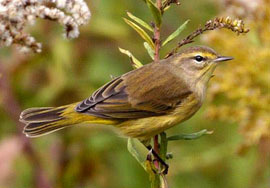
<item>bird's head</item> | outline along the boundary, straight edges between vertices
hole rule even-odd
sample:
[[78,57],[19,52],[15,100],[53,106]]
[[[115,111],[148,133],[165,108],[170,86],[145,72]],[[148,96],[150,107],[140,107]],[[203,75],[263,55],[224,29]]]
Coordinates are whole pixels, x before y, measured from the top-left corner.
[[188,76],[189,74],[189,78],[193,78],[195,82],[199,81],[206,82],[211,78],[212,74],[216,67],[220,62],[231,60],[233,59],[233,57],[225,56],[221,56],[217,54],[214,50],[208,47],[200,46],[194,46],[196,47],[192,47],[188,48],[177,54],[172,58],[175,60],[171,61],[171,62],[178,67],[180,67]]

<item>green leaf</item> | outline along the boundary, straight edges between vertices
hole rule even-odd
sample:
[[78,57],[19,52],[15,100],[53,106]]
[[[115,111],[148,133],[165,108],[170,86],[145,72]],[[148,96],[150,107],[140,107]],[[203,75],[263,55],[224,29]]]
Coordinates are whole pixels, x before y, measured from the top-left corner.
[[150,31],[153,32],[153,28],[146,23],[146,22],[139,18],[133,15],[132,13],[128,12],[127,11],[127,15],[136,22],[138,23],[145,28]]
[[154,18],[155,22],[158,27],[160,26],[162,22],[161,13],[160,11],[156,6],[151,0],[146,0],[147,4],[151,11]]
[[164,46],[178,36],[186,27],[186,26],[190,20],[185,21],[176,31],[175,31],[170,35],[168,37],[162,44],[162,46]]
[[146,42],[150,45],[153,50],[154,48],[154,44],[152,40],[148,34],[139,26],[133,22],[125,18],[123,18],[125,22],[133,28]]
[[142,67],[144,65],[135,57],[134,57],[130,51],[123,49],[119,47],[119,51],[122,53],[127,55],[130,59],[133,67],[137,69],[138,68]]
[[205,135],[208,135],[213,133],[213,131],[209,131],[205,129],[204,129],[200,131],[195,133],[187,134],[182,134],[171,136],[167,138],[168,141],[183,140],[192,140],[197,139]]
[[141,165],[146,171],[147,169],[145,163],[148,152],[147,148],[137,139],[132,138],[128,138],[128,142],[127,146],[128,150],[131,154]]
[[147,51],[149,55],[152,59],[153,61],[154,59],[154,51],[147,42],[144,42],[144,46]]

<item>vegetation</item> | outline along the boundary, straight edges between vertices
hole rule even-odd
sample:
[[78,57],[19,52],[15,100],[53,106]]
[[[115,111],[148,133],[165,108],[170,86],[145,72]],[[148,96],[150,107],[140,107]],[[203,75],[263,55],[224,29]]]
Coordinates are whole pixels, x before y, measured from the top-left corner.
[[[212,19],[216,17],[225,17],[229,15],[247,21],[251,30],[247,35],[236,37],[235,34],[226,30],[209,32],[203,35],[202,42],[196,44],[207,44],[223,54],[234,56],[236,61],[218,68],[216,75],[210,83],[208,104],[190,120],[168,131],[169,140],[176,139],[192,139],[209,132],[203,129],[214,130],[213,134],[195,140],[170,142],[167,149],[167,138],[162,133],[161,158],[174,157],[169,160],[170,168],[167,177],[170,187],[268,187],[270,179],[270,149],[269,107],[269,56],[270,42],[268,33],[270,14],[268,1],[248,1],[245,5],[233,0],[223,5],[209,0],[201,1],[181,1],[181,6],[176,6],[177,1],[167,1],[161,6],[145,1],[123,0],[117,1],[104,1],[92,0],[87,2],[92,13],[90,23],[80,28],[81,35],[76,39],[68,40],[60,38],[62,27],[49,21],[39,20],[27,30],[43,45],[41,54],[25,54],[18,52],[16,46],[0,48],[0,117],[1,121],[0,132],[0,156],[3,158],[0,163],[0,187],[89,187],[102,188],[127,187],[131,188],[150,187],[148,176],[128,152],[126,148],[127,141],[106,127],[79,126],[37,139],[26,139],[21,132],[22,126],[18,121],[19,114],[22,109],[34,106],[56,106],[79,101],[89,96],[93,91],[113,77],[131,70],[128,60],[118,49],[129,56],[134,67],[172,54],[176,46],[180,47],[189,43],[193,38],[183,36],[194,36],[213,23],[223,23],[223,27],[231,25],[232,30],[239,25],[237,31],[246,32],[241,21],[234,22],[230,19]],[[141,156],[133,153],[141,146],[136,144],[136,140],[129,140],[129,151],[137,158]],[[152,183],[160,180],[157,174],[161,176],[161,184],[166,181],[162,173],[152,173]],[[148,171],[157,168],[143,156],[142,161]],[[198,25],[205,22],[206,25],[197,29]],[[128,28],[125,22],[136,30],[134,31]],[[241,9],[249,14],[241,15]],[[125,15],[127,8],[130,12]],[[141,35],[135,36],[136,31]],[[140,36],[145,40],[143,44]],[[149,20],[154,20],[152,25]],[[164,8],[170,5],[170,9]]]

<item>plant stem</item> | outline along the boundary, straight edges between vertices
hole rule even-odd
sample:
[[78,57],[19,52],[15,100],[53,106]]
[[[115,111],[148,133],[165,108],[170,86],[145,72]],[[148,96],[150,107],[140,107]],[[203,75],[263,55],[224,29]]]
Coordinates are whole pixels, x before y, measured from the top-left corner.
[[155,35],[154,33],[155,47],[155,52],[154,61],[157,61],[155,62],[159,61],[159,57],[160,43],[160,28],[156,26],[155,27],[154,31]]
[[[154,149],[157,154],[161,153],[159,152],[159,148],[158,135],[155,135],[154,138]],[[155,167],[159,170],[159,162],[156,157],[156,160],[154,162]]]
[[[154,59],[155,62],[159,61],[159,57],[160,43],[160,26],[157,26],[157,24],[155,24],[154,33],[155,50],[155,54]],[[159,154],[159,148],[158,135],[155,135],[153,139],[154,141],[154,149],[157,154]],[[156,3],[159,10],[161,10],[162,6],[162,4],[161,0],[157,0]],[[155,160],[154,164],[157,169],[159,170],[159,164],[158,160]]]
[[[155,24],[154,33],[155,50],[155,54],[154,59],[155,62],[159,61],[159,57],[160,43],[160,26],[157,26],[157,24]],[[158,135],[155,135],[153,141],[154,139],[154,149],[157,154],[159,154],[159,150]],[[157,6],[159,9],[160,11],[162,7],[162,3],[161,0],[157,0],[156,2]],[[159,169],[159,164],[158,159],[157,161],[156,159],[154,163],[156,168]]]
[[[153,181],[151,181],[151,187],[154,188],[168,187],[167,180],[165,176],[165,174],[159,174],[160,172],[160,162],[155,157],[154,164],[154,165],[158,172],[154,177]],[[160,55],[159,53],[161,45],[160,33],[161,25],[159,25],[155,24],[154,31],[154,40],[155,48],[154,61],[157,62],[160,60]],[[154,145],[154,151],[159,155],[161,154],[159,146],[159,136],[157,135],[155,135],[153,139]],[[166,156],[165,158],[166,154],[163,153],[165,151],[166,153],[166,149],[163,148],[167,148],[167,142],[165,143],[162,140],[162,134],[161,136],[161,144],[164,144],[162,145],[166,144],[166,146],[162,146],[162,153],[163,159],[165,163]],[[156,0],[156,4],[159,10],[162,12],[162,1],[160,0]],[[166,134],[165,137],[166,139]]]
[[164,162],[165,160],[166,162],[167,148],[168,142],[167,137],[165,132],[161,132],[163,133],[160,133],[160,156]]
[[[159,52],[161,44],[160,37],[160,27],[162,26],[157,26],[157,24],[155,24],[154,33],[155,50],[154,62],[155,60],[156,62],[159,61]],[[159,10],[161,11],[162,7],[162,2],[161,0],[157,0],[156,3]]]

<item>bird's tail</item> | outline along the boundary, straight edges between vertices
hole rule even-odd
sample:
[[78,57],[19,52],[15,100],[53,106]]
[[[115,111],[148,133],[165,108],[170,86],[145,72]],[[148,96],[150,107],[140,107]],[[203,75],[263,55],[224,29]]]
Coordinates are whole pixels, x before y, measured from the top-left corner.
[[26,125],[23,132],[29,137],[37,137],[48,134],[53,132],[79,123],[102,124],[114,124],[114,122],[105,120],[103,119],[86,114],[76,112],[74,107],[78,104],[76,103],[68,105],[57,107],[44,107],[30,108],[23,111],[20,116],[20,121]]
[[71,120],[70,116],[66,113],[69,109],[74,107],[74,105],[66,105],[68,106],[55,107],[57,108],[52,107],[30,108],[23,111],[20,116],[20,121],[26,124],[25,128],[24,129],[24,134],[29,137],[36,137],[51,133],[52,132],[59,130],[77,123],[81,123],[78,121]]
[[117,124],[117,121],[110,120],[101,118],[87,114],[76,112],[75,108],[78,103],[74,103],[69,105],[57,107],[44,107],[30,108],[23,111],[20,116],[20,121],[26,125],[23,132],[29,137],[37,137],[48,134],[61,129],[77,124],[81,123],[96,124],[103,124],[112,125]]

